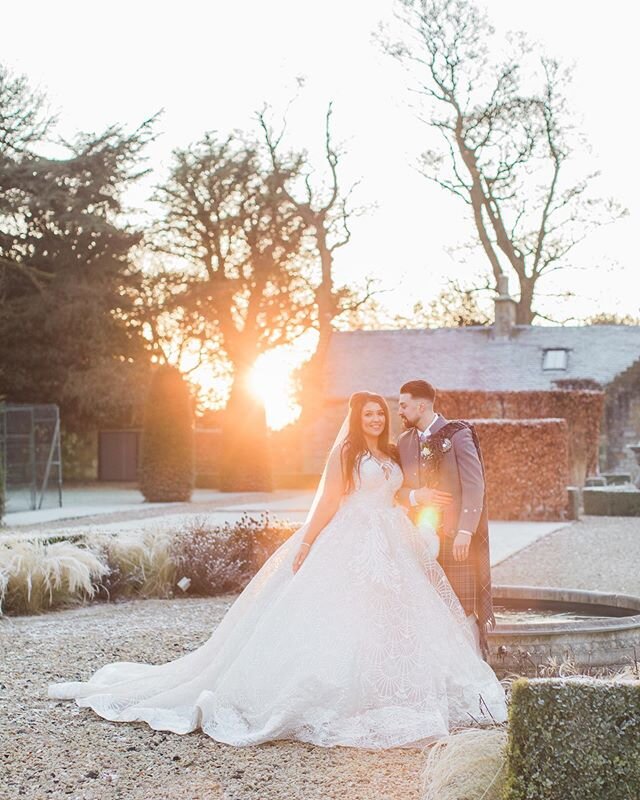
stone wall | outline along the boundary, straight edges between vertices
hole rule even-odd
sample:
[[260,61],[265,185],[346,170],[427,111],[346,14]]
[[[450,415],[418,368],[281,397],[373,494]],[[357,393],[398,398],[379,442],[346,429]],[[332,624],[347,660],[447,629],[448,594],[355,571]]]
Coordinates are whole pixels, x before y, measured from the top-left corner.
[[605,435],[602,439],[601,448],[601,462],[604,470],[629,472],[635,481],[640,475],[640,470],[634,455],[627,445],[640,443],[640,361],[621,375],[608,387],[604,415],[604,426]]

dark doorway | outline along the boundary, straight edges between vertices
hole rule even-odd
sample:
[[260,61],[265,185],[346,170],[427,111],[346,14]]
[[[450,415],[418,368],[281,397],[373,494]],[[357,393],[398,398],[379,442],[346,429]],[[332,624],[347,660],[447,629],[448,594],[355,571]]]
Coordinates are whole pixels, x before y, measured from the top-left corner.
[[100,431],[98,447],[98,478],[102,481],[136,481],[138,464],[140,431],[135,430]]

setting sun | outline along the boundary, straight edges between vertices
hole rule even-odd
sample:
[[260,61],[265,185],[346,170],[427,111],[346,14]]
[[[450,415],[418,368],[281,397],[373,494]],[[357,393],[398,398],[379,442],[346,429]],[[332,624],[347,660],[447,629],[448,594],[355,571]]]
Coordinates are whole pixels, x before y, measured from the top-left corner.
[[260,356],[254,365],[249,378],[251,391],[264,403],[268,427],[273,430],[278,430],[295,421],[300,413],[300,406],[295,400],[295,387],[292,374],[310,356],[315,346],[315,332],[310,332],[311,335],[302,336],[294,345],[279,347]]
[[294,386],[292,380],[292,372],[295,366],[292,362],[289,354],[275,351],[263,354],[256,362],[250,374],[249,383],[252,393],[264,403],[268,427],[273,430],[278,430],[295,421],[300,412],[300,407],[293,399]]

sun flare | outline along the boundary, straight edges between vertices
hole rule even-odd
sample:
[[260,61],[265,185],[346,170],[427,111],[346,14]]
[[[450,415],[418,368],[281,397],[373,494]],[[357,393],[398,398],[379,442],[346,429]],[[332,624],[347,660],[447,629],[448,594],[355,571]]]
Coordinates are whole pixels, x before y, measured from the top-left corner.
[[276,348],[261,355],[256,361],[250,373],[249,383],[252,393],[264,403],[268,427],[273,430],[278,430],[295,421],[300,416],[301,408],[295,399],[296,386],[293,377],[295,370],[311,356],[317,344],[317,336],[315,331],[309,331],[293,344]]
[[278,430],[295,421],[300,413],[300,406],[293,399],[294,388],[292,378],[292,372],[295,367],[289,354],[275,350],[261,355],[252,368],[249,378],[249,385],[252,392],[264,404],[268,427],[273,430]]

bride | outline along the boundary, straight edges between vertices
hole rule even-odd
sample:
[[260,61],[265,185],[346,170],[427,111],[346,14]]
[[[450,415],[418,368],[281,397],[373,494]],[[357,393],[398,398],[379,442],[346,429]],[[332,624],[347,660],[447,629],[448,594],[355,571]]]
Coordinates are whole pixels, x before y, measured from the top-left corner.
[[393,500],[404,478],[389,438],[389,410],[383,397],[360,391],[350,398],[349,413],[332,449],[306,523],[274,552],[237,598],[208,640],[195,650],[162,665],[118,661],[99,668],[88,681],[49,684],[48,697],[73,700],[111,721],[144,721],[154,729],[186,734],[199,728],[215,740],[240,747],[276,739],[294,739],[327,747],[339,745],[373,749],[423,746],[472,721],[499,722],[506,720],[505,692],[490,666],[480,657],[466,615],[428,545],[425,533],[411,523],[404,509]]

